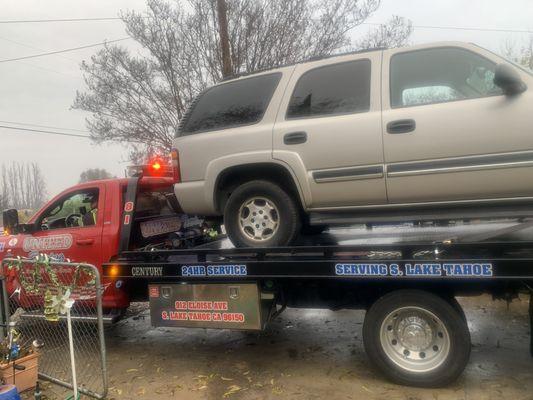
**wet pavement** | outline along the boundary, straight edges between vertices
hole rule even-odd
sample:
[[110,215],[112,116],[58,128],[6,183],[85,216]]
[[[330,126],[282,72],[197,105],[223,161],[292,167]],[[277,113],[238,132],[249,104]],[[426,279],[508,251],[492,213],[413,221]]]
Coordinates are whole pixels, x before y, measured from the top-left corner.
[[[116,399],[386,399],[533,399],[533,361],[529,355],[528,340],[527,299],[516,300],[508,306],[504,301],[493,302],[488,296],[460,299],[469,321],[473,347],[469,366],[457,382],[444,389],[418,389],[391,384],[370,367],[363,349],[362,334],[363,311],[340,311],[289,309],[274,321],[265,332],[257,333],[195,329],[165,328],[151,328],[146,304],[138,304],[139,313],[106,330],[110,386],[109,399]],[[64,398],[54,386],[47,385],[45,392],[50,398]]]
[[[459,299],[465,311],[472,337],[473,348],[469,365],[457,382],[443,389],[422,389],[398,386],[389,382],[370,366],[362,345],[362,325],[365,311],[343,311],[288,309],[261,333],[248,333],[239,331],[151,327],[147,304],[137,303],[134,308],[135,313],[116,325],[106,329],[108,356],[110,399],[360,399],[406,399],[410,400],[437,399],[533,399],[533,360],[529,354],[528,299],[524,297],[509,304],[502,301],[494,301],[488,296]],[[372,230],[360,229],[357,235],[339,230],[317,239],[327,245],[329,240],[344,244],[358,244],[382,242],[428,240],[439,240],[455,235],[474,234],[511,225],[500,223],[483,227],[474,225],[437,228],[377,227]],[[50,398],[66,398],[55,386],[46,385],[45,393]],[[511,235],[507,240],[524,240],[528,230]]]

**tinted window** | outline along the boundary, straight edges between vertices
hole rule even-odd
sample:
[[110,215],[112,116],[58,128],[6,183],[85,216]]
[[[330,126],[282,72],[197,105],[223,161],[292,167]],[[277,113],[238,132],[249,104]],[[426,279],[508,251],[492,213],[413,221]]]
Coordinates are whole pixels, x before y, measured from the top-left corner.
[[316,68],[305,73],[299,80],[294,90],[288,107],[287,118],[301,118],[337,114],[344,114],[368,111],[370,106],[370,84],[371,64],[369,60],[359,60]]
[[268,105],[281,76],[280,72],[251,78],[228,83],[213,87],[200,96],[187,119],[181,131],[184,135],[256,123],[262,119]]
[[501,89],[494,85],[494,73],[496,65],[485,58],[466,50],[454,48],[439,48],[402,53],[393,56],[391,60],[390,78],[391,86],[391,107],[397,107],[419,105],[466,99],[502,94]]

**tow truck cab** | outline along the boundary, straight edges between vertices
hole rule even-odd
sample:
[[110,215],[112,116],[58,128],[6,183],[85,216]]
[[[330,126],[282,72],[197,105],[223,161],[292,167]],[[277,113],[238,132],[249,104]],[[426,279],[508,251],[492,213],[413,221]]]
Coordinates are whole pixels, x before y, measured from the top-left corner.
[[[169,177],[140,176],[142,177],[102,180],[79,184],[60,193],[47,203],[25,224],[19,224],[14,210],[4,212],[4,234],[0,236],[0,259],[19,256],[33,258],[39,254],[46,254],[55,261],[83,262],[93,264],[101,271],[102,264],[117,259],[121,251],[137,249],[164,248],[175,248],[181,246],[183,242],[179,238],[188,233],[187,237],[204,236],[203,221],[182,215],[173,196],[173,179]],[[133,297],[128,287],[120,280],[104,280],[103,309],[126,309]],[[194,228],[194,235],[189,233]]]

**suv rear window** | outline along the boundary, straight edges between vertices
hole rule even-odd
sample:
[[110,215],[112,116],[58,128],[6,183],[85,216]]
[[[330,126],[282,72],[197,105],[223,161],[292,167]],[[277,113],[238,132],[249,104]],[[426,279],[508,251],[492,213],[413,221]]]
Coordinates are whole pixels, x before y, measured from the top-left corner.
[[180,131],[180,135],[185,135],[257,123],[261,120],[263,116],[281,77],[281,72],[235,81],[212,87],[199,97]]
[[319,67],[303,74],[296,85],[290,101],[287,113],[287,119],[306,118],[336,114],[346,114],[369,111],[370,105],[370,88],[371,62],[365,59]]

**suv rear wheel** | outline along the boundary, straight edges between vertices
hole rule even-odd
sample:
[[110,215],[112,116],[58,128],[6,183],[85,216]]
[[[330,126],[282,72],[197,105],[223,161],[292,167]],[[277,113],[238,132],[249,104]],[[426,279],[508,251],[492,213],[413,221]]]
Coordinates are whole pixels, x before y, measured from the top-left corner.
[[224,211],[224,222],[228,236],[236,247],[259,247],[286,246],[293,241],[300,229],[301,224],[299,211],[294,199],[278,185],[268,181],[256,180],[244,184],[235,189],[229,198]]

